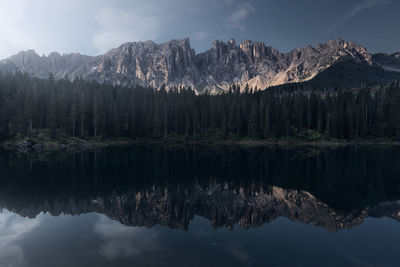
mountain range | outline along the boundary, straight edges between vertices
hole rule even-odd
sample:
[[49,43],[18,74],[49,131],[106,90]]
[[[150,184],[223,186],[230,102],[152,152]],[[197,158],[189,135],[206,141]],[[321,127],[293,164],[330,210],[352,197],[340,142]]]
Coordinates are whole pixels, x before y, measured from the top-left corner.
[[[344,59],[350,59],[356,63],[365,67],[373,67],[385,73],[394,73],[400,77],[400,53],[390,54],[381,53],[377,54],[370,54],[366,48],[356,43],[337,39],[312,47],[297,48],[287,53],[283,53],[260,42],[244,41],[238,44],[233,39],[227,42],[215,41],[210,49],[201,53],[196,53],[191,47],[189,39],[172,40],[161,44],[157,44],[151,41],[126,43],[102,55],[96,56],[88,56],[75,53],[61,55],[55,51],[47,56],[41,56],[33,50],[24,51],[0,61],[0,71],[5,72],[20,71],[39,78],[48,78],[51,72],[57,80],[66,77],[72,80],[80,77],[84,79],[110,83],[116,85],[133,86],[137,85],[158,88],[164,85],[168,88],[185,86],[194,88],[198,92],[222,92],[228,90],[232,84],[236,84],[243,88],[247,85],[254,88],[264,89],[273,86],[296,82],[302,82],[311,80]],[[378,76],[385,75],[379,72]]]

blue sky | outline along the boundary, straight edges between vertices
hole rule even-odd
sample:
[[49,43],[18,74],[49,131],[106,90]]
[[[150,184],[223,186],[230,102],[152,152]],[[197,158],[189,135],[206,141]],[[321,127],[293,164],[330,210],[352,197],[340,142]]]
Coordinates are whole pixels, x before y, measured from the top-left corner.
[[0,0],[0,59],[22,50],[33,49],[42,54],[47,54],[53,51],[62,53],[77,52],[90,55],[100,54],[125,42],[152,40],[156,42],[163,42],[171,39],[189,37],[193,48],[198,52],[208,49],[214,39],[225,40],[233,38],[239,41],[246,39],[261,41],[282,51],[288,51],[296,47],[301,47],[309,44],[313,45],[338,37],[365,45],[372,52],[384,51],[389,53],[400,51],[400,1],[394,0],[223,0],[68,0]]

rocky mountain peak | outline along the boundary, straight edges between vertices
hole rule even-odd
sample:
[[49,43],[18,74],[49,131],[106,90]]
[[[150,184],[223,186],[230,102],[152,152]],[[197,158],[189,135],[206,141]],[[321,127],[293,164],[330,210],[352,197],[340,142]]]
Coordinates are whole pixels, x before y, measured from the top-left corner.
[[237,42],[233,39],[231,39],[228,41],[228,45],[230,49],[236,49],[237,48],[236,43]]
[[252,50],[253,42],[250,40],[245,40],[239,44],[239,46],[240,50],[241,50],[246,54],[247,54]]
[[2,61],[0,65],[3,70],[19,70],[41,78],[47,78],[50,72],[57,78],[62,78],[66,75],[72,79],[78,77],[116,84],[132,86],[136,84],[158,88],[164,84],[168,87],[190,86],[200,92],[208,91],[213,92],[220,92],[228,90],[230,85],[237,84],[243,88],[247,85],[264,89],[270,86],[293,82],[307,81],[328,68],[333,64],[343,58],[351,58],[359,62],[378,65],[387,70],[400,70],[400,54],[372,56],[365,47],[353,42],[348,42],[338,38],[313,47],[309,46],[295,49],[287,53],[281,53],[271,47],[267,47],[264,43],[245,40],[237,45],[234,39],[224,42],[217,40],[213,42],[211,49],[197,55],[192,48],[188,37],[158,44],[151,41],[126,43],[102,55],[94,57],[73,54],[61,55],[57,53],[53,53],[48,56],[40,56],[32,50],[25,51]]
[[333,46],[344,46],[346,43],[347,42],[340,38],[335,38],[330,40],[327,43],[328,45]]
[[185,38],[181,39],[174,39],[167,42],[165,43],[167,44],[179,46],[183,48],[183,47],[186,48],[191,49],[190,39],[188,38]]
[[212,49],[214,50],[218,50],[221,46],[225,45],[223,44],[225,43],[219,40],[214,40],[213,42]]
[[388,71],[391,71],[400,72],[400,52],[392,54],[382,53],[374,54],[372,57],[373,64],[377,65]]
[[11,57],[10,59],[14,60],[18,62],[23,65],[25,65],[25,63],[29,63],[26,61],[32,60],[30,59],[36,60],[40,58],[40,55],[36,53],[36,51],[32,49],[30,49],[28,50],[19,52],[19,53]]
[[349,57],[354,59],[357,61],[372,64],[372,56],[367,50],[364,46],[357,44],[359,43],[345,41],[339,38],[337,38],[327,42],[326,44],[319,45],[317,49],[321,51],[327,50],[330,51],[334,51],[335,53],[335,57],[338,58],[345,57]]

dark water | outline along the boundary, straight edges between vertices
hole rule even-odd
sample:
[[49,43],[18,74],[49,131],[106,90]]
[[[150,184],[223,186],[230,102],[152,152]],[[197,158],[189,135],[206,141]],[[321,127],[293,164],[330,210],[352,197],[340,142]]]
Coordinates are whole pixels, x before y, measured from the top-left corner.
[[136,146],[128,148],[106,149],[94,152],[38,155],[27,155],[0,151],[0,258],[0,266],[261,266],[400,266],[400,148],[366,147],[324,148],[285,147],[259,148],[188,146],[184,147]]

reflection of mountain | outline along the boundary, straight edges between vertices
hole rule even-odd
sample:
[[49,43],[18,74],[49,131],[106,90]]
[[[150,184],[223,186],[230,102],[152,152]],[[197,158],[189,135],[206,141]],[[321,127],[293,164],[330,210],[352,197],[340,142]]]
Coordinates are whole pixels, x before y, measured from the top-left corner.
[[400,201],[400,149],[393,147],[378,148],[364,147],[311,148],[301,147],[266,147],[180,146],[136,146],[128,148],[107,149],[96,152],[86,152],[70,154],[51,154],[50,157],[9,153],[0,151],[0,208],[5,208],[31,218],[42,212],[76,214],[91,212],[102,213],[127,225],[151,226],[161,224],[172,228],[185,229],[196,214],[205,217],[216,227],[230,227],[236,223],[245,228],[257,226],[282,216],[301,223],[310,223],[332,230],[350,228],[361,223],[367,217],[388,217],[399,220]]
[[50,202],[44,201],[17,207],[10,203],[2,203],[0,206],[27,217],[34,217],[41,212],[48,212],[54,215],[58,215],[62,213],[77,215],[84,213],[95,212],[104,214],[113,219],[130,226],[143,226],[150,227],[159,224],[172,228],[187,229],[192,219],[197,215],[207,218],[214,227],[226,227],[231,228],[235,223],[244,228],[256,227],[272,221],[279,217],[285,217],[295,222],[320,226],[332,231],[351,228],[361,223],[368,217],[388,217],[400,221],[400,201],[385,202],[377,205],[346,211],[332,208],[306,191],[288,190],[273,186],[266,187],[254,184],[246,187],[237,186],[231,183],[222,184],[211,182],[205,188],[197,183],[191,186],[175,185],[164,188],[154,186],[141,191],[130,190],[121,194],[113,193],[107,196],[89,198],[85,199],[74,199]]

